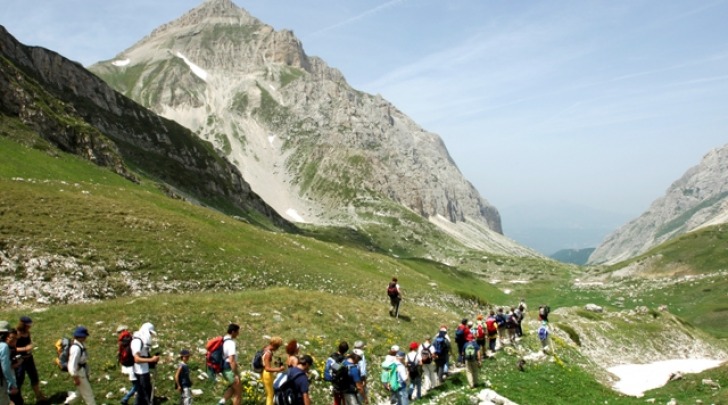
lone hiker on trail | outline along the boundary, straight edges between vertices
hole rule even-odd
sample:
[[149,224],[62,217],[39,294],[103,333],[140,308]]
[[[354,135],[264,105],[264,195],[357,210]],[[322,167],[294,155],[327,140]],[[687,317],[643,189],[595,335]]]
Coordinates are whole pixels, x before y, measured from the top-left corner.
[[398,318],[399,306],[403,295],[399,285],[397,277],[393,277],[387,288],[387,292],[390,302],[391,308],[389,312],[390,316]]

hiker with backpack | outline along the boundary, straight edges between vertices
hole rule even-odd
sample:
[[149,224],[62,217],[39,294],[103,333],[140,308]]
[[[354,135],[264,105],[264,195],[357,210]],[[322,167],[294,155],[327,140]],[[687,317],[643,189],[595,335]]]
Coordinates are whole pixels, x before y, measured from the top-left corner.
[[17,389],[15,393],[9,393],[10,402],[15,405],[24,405],[23,395],[22,394],[22,385],[18,384],[19,376],[19,370],[23,361],[22,356],[17,353],[17,329],[9,329],[6,342],[10,350],[11,368],[14,375],[17,386]]
[[15,395],[18,391],[18,387],[15,376],[15,373],[12,367],[12,363],[10,351],[11,351],[7,341],[10,335],[9,323],[6,321],[0,321],[0,405],[10,405],[10,399],[9,395]]
[[[390,404],[396,404],[397,400],[395,391],[399,389],[398,380],[400,379],[392,377],[397,373],[397,361],[396,356],[400,349],[398,345],[392,345],[380,366],[381,368],[381,374],[380,381],[385,389],[390,393]],[[393,383],[395,386],[395,390],[392,390]]]
[[390,388],[394,395],[397,405],[409,405],[409,399],[407,387],[408,385],[408,375],[405,360],[406,354],[402,351],[398,351],[396,355],[396,376],[398,387],[399,388],[395,390],[394,379],[390,379]]
[[422,344],[419,346],[418,351],[422,364],[422,385],[423,395],[437,386],[437,368],[436,363],[434,360],[434,348],[429,337],[426,337]]
[[303,355],[299,357],[295,366],[289,368],[286,372],[279,374],[274,383],[275,399],[276,405],[311,405],[311,399],[309,393],[309,382],[308,373],[313,363],[313,358],[309,355]]
[[398,318],[399,308],[400,304],[403,294],[399,285],[397,277],[393,277],[391,282],[388,284],[387,293],[390,300],[390,304],[391,308],[389,312],[390,316]]
[[484,324],[482,315],[478,315],[475,330],[475,339],[479,346],[485,347],[486,341],[486,329]]
[[515,308],[511,307],[511,308],[506,314],[506,324],[505,322],[506,330],[506,337],[510,344],[515,344],[516,340],[516,332],[517,318],[514,312]]
[[347,356],[342,364],[344,370],[341,374],[342,378],[338,379],[334,377],[333,384],[337,386],[336,389],[343,393],[344,405],[355,405],[368,404],[369,402],[367,395],[358,365],[360,358],[356,353],[352,353]]
[[457,346],[458,352],[458,356],[456,362],[458,366],[462,365],[463,361],[463,347],[466,341],[465,338],[469,332],[468,319],[463,318],[461,322],[456,329],[455,334],[455,342]]
[[71,393],[63,404],[69,404],[76,403],[81,397],[87,405],[96,405],[93,391],[89,382],[89,377],[88,356],[85,345],[89,333],[86,327],[82,326],[78,326],[74,331],[73,336],[74,340],[69,349],[67,369],[70,376],[71,376],[76,387],[76,391]]
[[502,307],[498,307],[495,319],[497,327],[498,339],[500,346],[502,347],[506,344],[507,328],[507,320],[506,316]]
[[[367,378],[368,374],[367,367],[367,363],[364,351],[365,345],[363,341],[355,341],[353,352],[360,357],[359,362],[357,363],[360,373],[366,395],[368,396],[368,383]],[[360,396],[359,400],[363,402],[364,398]]]
[[261,380],[264,386],[266,394],[266,405],[273,405],[274,395],[273,382],[275,378],[275,373],[284,371],[285,369],[280,358],[274,364],[273,357],[273,352],[277,351],[282,346],[283,338],[275,336],[271,338],[268,345],[261,350],[263,350],[262,357],[263,368],[261,378]]
[[408,398],[410,401],[414,400],[413,395],[416,389],[416,399],[421,399],[422,393],[422,382],[423,368],[422,359],[418,351],[419,345],[417,342],[411,342],[409,346],[410,352],[406,354],[405,363],[407,369],[409,381],[408,390]]
[[344,398],[343,393],[338,389],[337,384],[334,384],[335,376],[336,372],[340,370],[345,359],[345,356],[349,349],[348,341],[340,341],[337,352],[332,353],[326,361],[324,369],[324,380],[332,383],[332,393],[334,401],[334,405],[343,405]]
[[519,304],[513,311],[513,312],[515,319],[514,331],[516,339],[520,339],[522,336],[522,329],[521,325],[524,315],[522,311],[521,307]]
[[27,375],[30,380],[32,389],[35,395],[36,401],[43,401],[47,400],[40,388],[40,381],[39,376],[32,352],[34,348],[31,337],[30,330],[33,324],[32,318],[22,315],[16,328],[18,336],[17,341],[17,352],[22,356],[23,360],[19,368],[16,372],[17,376],[17,383],[19,388],[21,388]]
[[22,385],[18,383],[19,377],[19,370],[23,361],[22,356],[19,355],[17,351],[17,329],[10,329],[6,341],[7,344],[10,349],[11,367],[13,371],[18,388],[16,392],[9,394],[10,401],[15,405],[24,405],[24,402],[22,392]]
[[151,405],[153,402],[153,386],[151,378],[150,369],[154,368],[160,359],[159,354],[151,355],[152,339],[152,335],[156,336],[156,331],[153,324],[147,322],[142,325],[139,330],[134,333],[130,345],[132,354],[134,358],[133,372],[136,379],[136,389],[135,405]]
[[474,388],[478,383],[478,375],[479,369],[482,364],[482,360],[480,347],[474,339],[472,335],[469,335],[466,339],[466,343],[464,346],[464,354],[466,377],[470,388]]
[[550,343],[550,332],[548,324],[546,321],[542,321],[541,325],[538,330],[537,333],[542,346],[542,350],[545,354],[548,352]]
[[[232,398],[232,405],[240,405],[242,401],[242,384],[239,374],[239,367],[236,341],[235,339],[239,336],[240,326],[234,323],[228,324],[227,333],[225,336],[211,339],[208,343],[208,352],[206,355],[208,366],[208,372],[211,370],[216,373],[218,368],[224,379],[228,384],[224,392],[223,396],[217,404],[224,405],[228,399]],[[210,341],[216,342],[216,346],[212,351],[210,345]],[[216,357],[222,357],[221,361]]]
[[190,375],[188,364],[191,352],[187,349],[182,349],[180,352],[180,362],[174,376],[176,390],[180,393],[180,398],[179,405],[192,405],[192,395],[191,390],[192,382]]
[[137,390],[136,378],[134,374],[134,358],[131,352],[131,341],[133,337],[131,333],[126,325],[119,325],[116,330],[118,336],[117,339],[118,346],[117,359],[121,367],[121,373],[127,375],[132,384],[131,389],[128,390],[121,400],[121,405],[128,405],[129,399],[133,397]]
[[447,334],[447,328],[443,325],[439,331],[433,342],[433,345],[435,357],[435,361],[437,372],[437,385],[443,383],[449,371],[448,369],[451,347],[450,340]]
[[495,312],[491,309],[485,323],[486,327],[488,344],[488,348],[491,353],[495,353],[496,349],[496,344],[498,336],[498,330],[495,316]]

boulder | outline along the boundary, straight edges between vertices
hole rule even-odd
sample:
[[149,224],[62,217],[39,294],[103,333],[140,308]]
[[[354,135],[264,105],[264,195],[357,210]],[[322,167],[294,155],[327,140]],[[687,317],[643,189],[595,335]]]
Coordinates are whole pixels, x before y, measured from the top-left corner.
[[604,308],[595,304],[590,303],[585,306],[585,310],[592,312],[602,313]]

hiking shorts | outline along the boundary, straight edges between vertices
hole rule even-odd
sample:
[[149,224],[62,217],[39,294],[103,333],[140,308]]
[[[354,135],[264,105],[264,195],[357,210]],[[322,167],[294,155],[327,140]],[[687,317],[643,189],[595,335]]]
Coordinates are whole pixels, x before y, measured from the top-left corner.
[[236,376],[232,369],[227,369],[222,371],[222,375],[223,377],[228,383],[233,384],[235,381]]

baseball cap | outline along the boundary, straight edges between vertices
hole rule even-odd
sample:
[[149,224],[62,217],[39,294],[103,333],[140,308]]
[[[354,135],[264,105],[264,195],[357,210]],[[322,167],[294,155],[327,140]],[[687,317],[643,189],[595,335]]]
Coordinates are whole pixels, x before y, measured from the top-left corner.
[[361,349],[365,348],[365,345],[363,341],[356,341],[354,344],[354,348],[357,349]]
[[357,355],[361,358],[363,358],[364,354],[364,352],[360,349],[356,348],[358,349],[353,349],[353,353]]
[[404,358],[407,355],[402,351],[398,351],[396,355],[396,357]]
[[88,336],[89,336],[89,332],[85,326],[78,326],[74,331],[73,336],[79,338],[84,338]]
[[190,351],[187,349],[182,349],[179,354],[181,355],[179,356],[188,356],[190,355]]
[[418,350],[416,349],[420,346],[419,345],[418,343],[413,341],[414,342],[411,342],[409,346],[410,350]]
[[399,352],[400,348],[398,345],[393,345],[392,347],[391,345],[390,351],[395,352]]
[[155,326],[151,323],[147,322],[142,325],[142,329],[145,329],[150,332],[149,333],[153,335],[157,335],[155,328]]
[[21,317],[20,318],[20,322],[21,322],[26,325],[29,325],[33,323],[31,318],[27,316],[23,316]]

